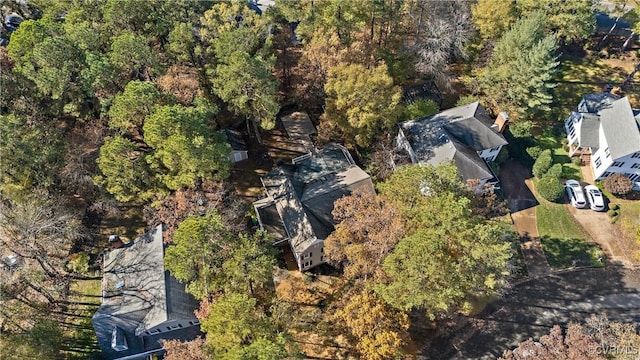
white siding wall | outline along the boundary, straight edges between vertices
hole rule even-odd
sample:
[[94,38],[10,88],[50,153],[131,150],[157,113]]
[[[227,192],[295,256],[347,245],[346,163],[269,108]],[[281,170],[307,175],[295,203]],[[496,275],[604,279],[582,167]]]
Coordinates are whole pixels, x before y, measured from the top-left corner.
[[[613,162],[613,160],[609,154],[608,156],[608,150],[609,146],[606,140],[602,126],[600,126],[599,131],[599,142],[600,146],[596,151],[592,153],[591,158],[591,166],[594,173],[594,178],[597,179],[607,170]],[[600,166],[597,166],[598,159],[600,162]]]
[[318,240],[304,251],[297,260],[298,262],[298,266],[300,271],[305,271],[317,266],[326,262],[324,258],[323,240]]
[[499,146],[499,147],[491,149],[486,149],[479,152],[477,152],[480,157],[489,162],[495,161],[502,147],[503,146]]
[[[609,174],[605,173],[618,173],[635,175],[640,176],[640,168],[634,168],[633,169],[634,164],[639,164],[635,167],[640,167],[640,157],[634,158],[632,154],[616,159],[615,160],[616,165],[619,163],[623,163],[621,166],[611,166],[614,162],[613,160],[608,164],[606,168],[603,164],[602,171],[594,172],[595,180],[604,180]],[[636,179],[636,182],[640,181],[640,180]],[[593,162],[593,156],[592,159]]]

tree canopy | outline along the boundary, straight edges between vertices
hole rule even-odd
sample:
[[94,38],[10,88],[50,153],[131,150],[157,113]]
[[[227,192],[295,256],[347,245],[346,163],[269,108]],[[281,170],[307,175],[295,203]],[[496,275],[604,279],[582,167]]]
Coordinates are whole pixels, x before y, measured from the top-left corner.
[[557,43],[554,35],[548,35],[545,29],[546,18],[543,12],[535,12],[517,21],[509,31],[505,32],[501,39],[497,42],[488,66],[484,71],[480,80],[483,88],[487,95],[501,107],[522,118],[527,119],[550,109],[550,105],[553,101],[554,75],[557,70],[558,63],[556,55]]
[[372,69],[368,69],[361,65],[340,64],[329,70],[325,91],[327,95],[325,112],[321,121],[331,122],[340,129],[345,138],[351,143],[364,147],[368,146],[375,135],[382,130],[391,128],[398,120],[402,109],[400,105],[402,97],[401,89],[393,83],[393,79],[389,76],[385,65],[380,65]]

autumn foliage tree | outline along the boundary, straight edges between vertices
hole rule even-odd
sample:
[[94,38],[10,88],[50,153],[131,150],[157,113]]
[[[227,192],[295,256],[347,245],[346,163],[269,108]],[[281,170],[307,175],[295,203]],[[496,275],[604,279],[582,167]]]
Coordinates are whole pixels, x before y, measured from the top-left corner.
[[540,360],[573,359],[598,360],[605,359],[598,345],[589,335],[585,333],[582,326],[575,324],[571,324],[564,334],[561,327],[557,325],[552,328],[549,334],[541,337],[539,341],[535,341],[531,338],[519,344],[516,349],[505,351],[500,359],[505,360],[535,359]]
[[633,188],[633,184],[629,178],[625,175],[620,173],[614,173],[605,179],[604,184],[605,189],[610,192],[616,195],[625,195],[630,192]]
[[349,143],[363,147],[367,147],[375,135],[384,129],[389,129],[397,122],[402,110],[400,104],[402,97],[401,89],[395,85],[392,78],[388,75],[386,65],[382,65],[369,69],[361,65],[340,64],[329,70],[325,91],[327,96],[325,112],[320,121],[332,124],[338,128]]
[[344,266],[344,276],[350,279],[371,277],[380,271],[380,267],[384,259],[393,249],[396,244],[405,235],[405,225],[398,209],[384,199],[374,194],[356,193],[352,195],[341,198],[334,203],[333,218],[338,222],[333,233],[324,242],[326,256],[331,264]]
[[374,292],[365,288],[355,287],[351,292],[351,296],[347,296],[347,300],[343,307],[338,308],[334,314],[330,316],[333,323],[345,329],[361,358],[369,360],[379,360],[395,358],[401,354],[402,347],[408,338],[409,319],[406,314],[391,307]]

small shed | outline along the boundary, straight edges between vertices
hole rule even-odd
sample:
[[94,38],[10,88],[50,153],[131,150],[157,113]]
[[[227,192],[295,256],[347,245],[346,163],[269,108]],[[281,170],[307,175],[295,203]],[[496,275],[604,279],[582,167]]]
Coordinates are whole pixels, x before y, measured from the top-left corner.
[[227,128],[223,130],[228,143],[231,145],[232,152],[229,158],[233,163],[239,162],[248,159],[248,148],[244,139],[241,132],[231,129]]
[[295,112],[281,118],[286,131],[289,138],[294,139],[304,139],[309,138],[309,136],[316,133],[316,129],[309,116],[306,112]]

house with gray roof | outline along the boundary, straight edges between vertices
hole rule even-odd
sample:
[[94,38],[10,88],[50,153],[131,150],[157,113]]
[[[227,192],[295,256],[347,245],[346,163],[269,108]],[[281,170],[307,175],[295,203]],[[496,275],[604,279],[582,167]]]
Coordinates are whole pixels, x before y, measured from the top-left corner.
[[285,164],[273,170],[261,179],[266,195],[267,196],[253,203],[260,227],[275,238],[275,245],[287,243],[291,249],[299,270],[306,271],[325,262],[323,244],[327,236],[333,232],[335,223],[332,214],[335,200],[357,191],[376,193],[369,175],[356,165],[348,151],[342,145],[328,144],[322,149],[293,159],[291,164]]
[[632,109],[627,97],[622,97],[609,93],[600,93],[584,95],[576,110],[572,112],[564,124],[570,150],[569,156],[580,156],[584,162],[589,163],[593,171],[595,181],[602,180],[615,173],[625,174],[634,184],[634,189],[640,189],[640,111]]
[[185,291],[185,287],[164,268],[163,227],[159,225],[141,237],[125,245],[116,237],[112,237],[115,249],[105,252],[103,261],[102,304],[91,319],[104,359],[143,359],[156,352],[161,351],[161,340],[169,339],[192,340],[200,334],[199,322],[193,312],[199,307],[198,301]]
[[460,175],[464,181],[475,179],[480,180],[481,184],[487,183],[498,184],[498,178],[487,164],[496,159],[502,147],[508,144],[501,132],[508,116],[502,112],[498,118],[502,121],[496,123],[478,102],[457,107],[443,111],[437,114],[401,123],[396,141],[398,147],[407,151],[413,164],[419,164],[436,166],[446,161],[452,161],[456,166]]

